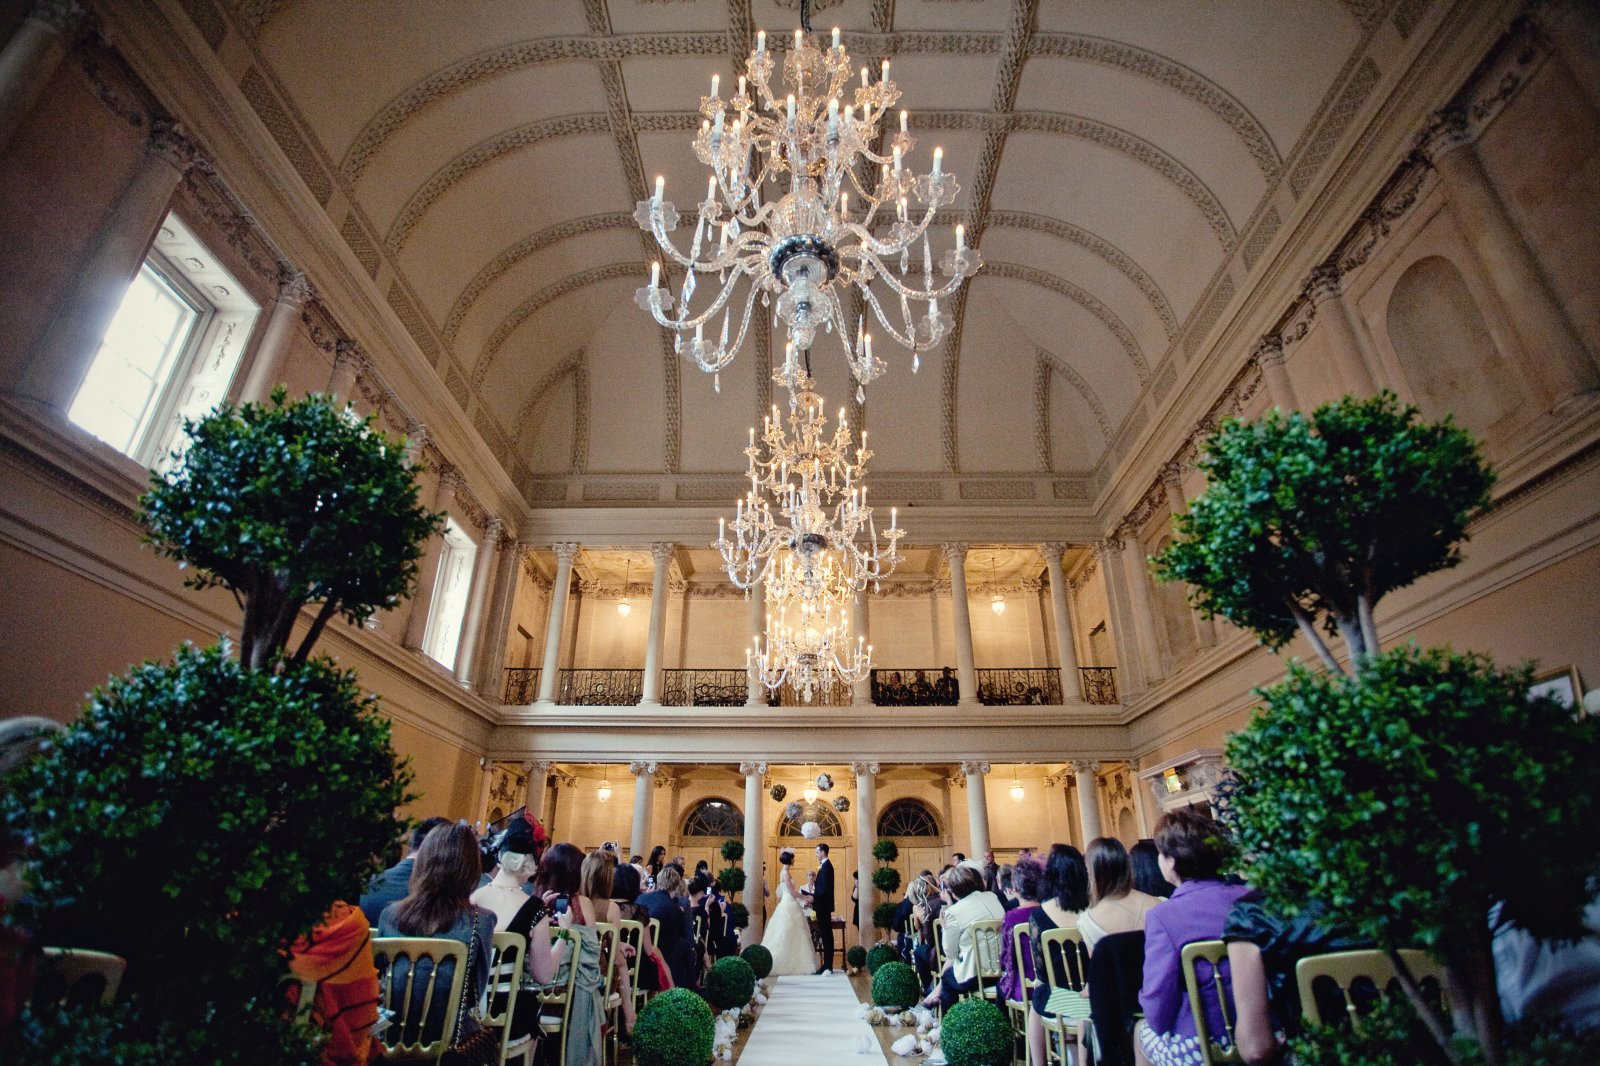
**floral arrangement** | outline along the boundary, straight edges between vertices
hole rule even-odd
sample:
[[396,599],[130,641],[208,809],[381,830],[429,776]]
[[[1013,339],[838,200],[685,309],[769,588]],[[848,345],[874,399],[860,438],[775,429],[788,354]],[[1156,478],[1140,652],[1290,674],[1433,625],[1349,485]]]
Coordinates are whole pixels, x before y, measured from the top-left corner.
[[842,795],[835,798],[833,802],[833,806],[836,811],[840,813],[845,813],[849,811],[850,807],[850,802],[848,797]]
[[800,817],[803,811],[802,805],[798,802],[790,802],[785,808],[785,817],[790,820]]
[[825,772],[818,775],[816,779],[816,785],[819,791],[824,792],[830,791],[833,787],[834,781],[830,774]]
[[772,800],[776,802],[782,802],[787,794],[787,789],[782,783],[771,785],[769,790],[769,794]]
[[801,827],[801,832],[803,837],[808,840],[815,840],[822,836],[822,828],[816,821],[808,820]]

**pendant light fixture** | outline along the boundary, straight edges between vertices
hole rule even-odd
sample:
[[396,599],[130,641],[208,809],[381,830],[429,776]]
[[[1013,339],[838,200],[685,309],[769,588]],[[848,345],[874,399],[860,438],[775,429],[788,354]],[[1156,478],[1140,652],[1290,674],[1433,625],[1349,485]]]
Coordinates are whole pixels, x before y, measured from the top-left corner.
[[[617,605],[617,611],[620,617],[626,618],[631,612],[631,604],[628,598],[628,587],[631,574],[631,557],[625,556],[625,577],[622,589],[622,596]],[[607,789],[602,799],[609,795],[609,789]]]

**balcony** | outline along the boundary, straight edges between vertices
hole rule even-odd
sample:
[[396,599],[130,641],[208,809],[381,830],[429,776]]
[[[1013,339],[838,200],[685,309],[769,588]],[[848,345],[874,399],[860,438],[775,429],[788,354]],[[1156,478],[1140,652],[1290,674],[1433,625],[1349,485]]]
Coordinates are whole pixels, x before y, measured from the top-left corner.
[[[921,668],[882,668],[873,670],[871,686],[873,703],[879,706],[954,706],[957,702],[958,687],[953,667],[925,667]],[[1048,668],[985,668],[977,670],[979,703],[990,706],[1059,705],[1062,701],[1059,670]],[[1117,703],[1114,667],[1079,667],[1080,683],[1085,703],[1108,705]]]

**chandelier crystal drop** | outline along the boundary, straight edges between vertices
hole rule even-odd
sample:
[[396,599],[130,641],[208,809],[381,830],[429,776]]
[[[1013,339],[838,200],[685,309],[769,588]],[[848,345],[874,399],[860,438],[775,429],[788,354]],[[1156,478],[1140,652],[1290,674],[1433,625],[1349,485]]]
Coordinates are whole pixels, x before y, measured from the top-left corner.
[[[694,227],[685,252],[669,236],[680,227],[679,209],[664,197],[664,177],[656,177],[653,198],[637,202],[635,220],[685,272],[676,297],[662,286],[662,263],[652,263],[650,283],[636,291],[636,303],[675,334],[675,351],[687,350],[702,370],[716,374],[731,362],[748,333],[758,298],[786,326],[788,343],[809,350],[820,331],[835,333],[856,381],[858,402],[886,365],[874,355],[863,311],[850,323],[844,293],[855,292],[888,336],[915,352],[927,351],[944,337],[953,319],[939,308],[983,263],[957,225],[954,243],[936,262],[927,232],[939,207],[953,203],[960,186],[943,168],[942,148],[933,148],[930,171],[916,175],[908,164],[916,142],[908,133],[908,112],[899,111],[897,132],[892,129],[892,110],[900,95],[884,61],[876,81],[865,65],[851,94],[855,71],[834,27],[831,47],[818,48],[801,29],[781,58],[781,86],[771,85],[779,63],[761,31],[732,97],[723,100],[717,75],[700,107],[704,120],[692,147],[711,172],[705,199],[694,208]],[[703,276],[714,276],[709,299],[694,301]]]
[[767,616],[765,641],[758,637],[752,649],[747,654],[747,669],[769,689],[777,689],[788,683],[797,691],[803,703],[809,703],[821,691],[825,691],[837,683],[852,684],[870,671],[872,648],[859,636],[852,645],[846,621],[828,607],[819,607],[811,598],[801,598]]

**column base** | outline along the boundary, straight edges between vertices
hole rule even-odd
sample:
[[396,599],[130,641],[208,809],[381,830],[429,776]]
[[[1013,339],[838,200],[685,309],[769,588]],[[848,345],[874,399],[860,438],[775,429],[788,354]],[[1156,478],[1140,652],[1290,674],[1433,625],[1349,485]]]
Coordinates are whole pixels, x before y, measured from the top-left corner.
[[957,706],[975,707],[982,706],[981,701],[975,696],[961,696],[958,700]]
[[636,706],[641,707],[656,708],[660,708],[662,705],[658,699],[641,699]]

